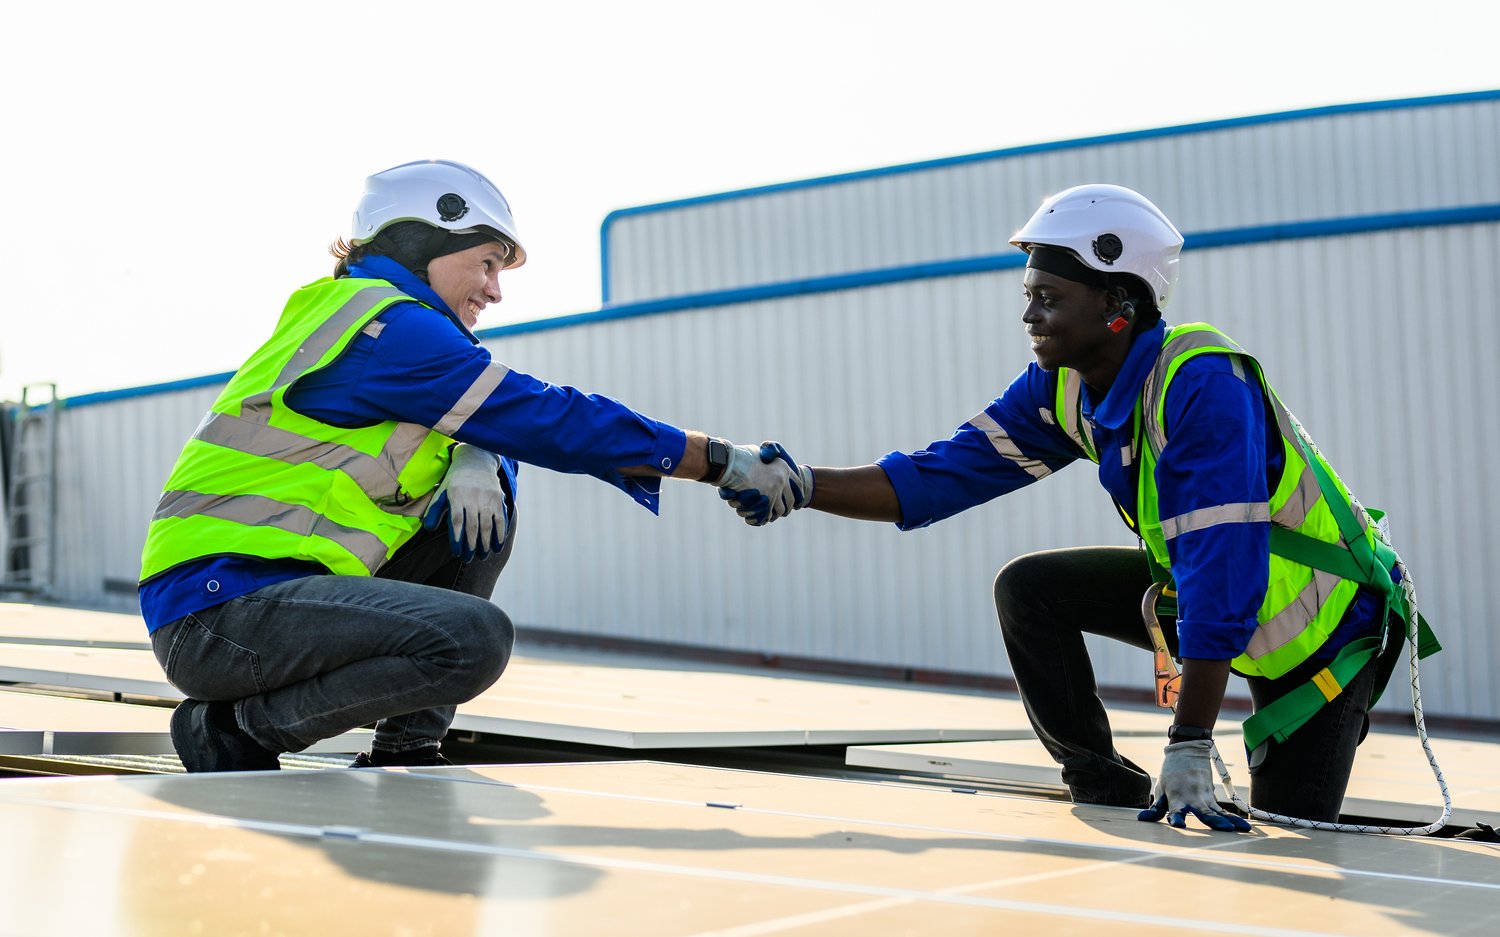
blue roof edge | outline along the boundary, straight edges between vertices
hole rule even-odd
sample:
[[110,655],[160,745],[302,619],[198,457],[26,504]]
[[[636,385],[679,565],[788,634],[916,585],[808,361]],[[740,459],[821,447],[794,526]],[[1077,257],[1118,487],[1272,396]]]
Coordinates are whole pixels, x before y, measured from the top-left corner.
[[[493,339],[651,315],[918,280],[1023,267],[1026,256],[1016,249],[1001,253],[756,285],[615,305],[606,304],[600,310],[539,319],[476,331],[480,339]],[[1500,203],[1242,227],[1186,234],[1184,250],[1191,250],[1425,227],[1436,227],[1500,221]],[[226,383],[233,372],[64,398],[64,406],[74,407]]]
[[1098,135],[991,150],[769,184],[617,209],[608,213],[600,224],[601,302],[608,304],[610,299],[609,229],[620,218],[709,203],[963,164],[1061,150],[1229,129],[1238,127],[1323,117],[1329,115],[1438,106],[1500,99],[1500,89],[1331,105]]

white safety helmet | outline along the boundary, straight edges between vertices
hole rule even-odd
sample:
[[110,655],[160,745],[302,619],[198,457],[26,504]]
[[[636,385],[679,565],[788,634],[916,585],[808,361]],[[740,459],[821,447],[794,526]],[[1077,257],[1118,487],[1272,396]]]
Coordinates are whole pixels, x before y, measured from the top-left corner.
[[525,262],[526,254],[516,234],[516,226],[508,203],[496,186],[480,173],[461,163],[443,160],[425,160],[406,163],[371,175],[366,181],[364,194],[354,211],[351,243],[357,245],[368,242],[389,225],[403,221],[418,221],[458,234],[482,233],[495,235],[512,245],[514,253],[506,268],[518,267]]
[[1180,253],[1184,240],[1177,228],[1154,204],[1133,189],[1107,184],[1088,184],[1069,188],[1046,199],[1026,224],[1011,237],[1010,244],[1029,251],[1029,245],[1043,245],[1069,250],[1090,268],[1106,274],[1125,273],[1139,277],[1153,293],[1158,309],[1165,307],[1177,282]]

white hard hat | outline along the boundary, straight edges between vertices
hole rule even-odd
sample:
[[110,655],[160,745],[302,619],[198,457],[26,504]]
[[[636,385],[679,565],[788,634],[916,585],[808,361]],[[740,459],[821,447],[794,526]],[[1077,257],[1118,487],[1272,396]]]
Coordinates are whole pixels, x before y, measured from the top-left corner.
[[1088,184],[1069,188],[1046,199],[1026,224],[1012,236],[1010,243],[1027,251],[1030,245],[1043,245],[1069,250],[1090,268],[1106,274],[1124,273],[1136,275],[1152,290],[1158,308],[1165,308],[1178,278],[1178,264],[1184,239],[1176,227],[1153,203],[1134,190],[1111,184]]
[[371,175],[366,181],[364,194],[354,212],[351,244],[367,243],[387,226],[400,221],[419,221],[457,234],[478,233],[494,234],[513,245],[514,254],[506,267],[517,267],[525,262],[526,254],[517,236],[515,223],[508,203],[496,186],[480,173],[461,163],[443,160],[426,160],[406,163]]

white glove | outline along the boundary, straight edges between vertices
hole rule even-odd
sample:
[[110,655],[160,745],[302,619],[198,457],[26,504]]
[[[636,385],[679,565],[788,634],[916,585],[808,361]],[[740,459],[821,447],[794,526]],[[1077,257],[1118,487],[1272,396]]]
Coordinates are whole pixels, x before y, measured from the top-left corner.
[[780,443],[767,441],[757,448],[746,445],[733,447],[725,472],[715,483],[720,489],[721,497],[729,501],[749,524],[760,527],[810,503],[813,487],[813,475],[810,467],[797,465]]
[[449,539],[451,552],[467,563],[501,550],[508,534],[507,499],[500,481],[497,456],[475,446],[459,443],[453,448],[450,465],[423,519],[424,528],[434,529],[446,513],[449,519]]
[[1165,748],[1162,769],[1152,791],[1153,805],[1137,814],[1140,821],[1156,822],[1165,815],[1170,826],[1184,828],[1186,814],[1191,813],[1211,829],[1228,832],[1244,832],[1250,829],[1250,823],[1242,817],[1222,812],[1214,789],[1212,760],[1213,742],[1209,738],[1168,744]]

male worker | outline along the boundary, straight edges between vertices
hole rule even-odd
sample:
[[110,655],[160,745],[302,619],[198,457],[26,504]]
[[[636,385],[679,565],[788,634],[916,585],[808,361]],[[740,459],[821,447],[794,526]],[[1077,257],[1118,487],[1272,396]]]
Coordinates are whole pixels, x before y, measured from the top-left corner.
[[[1269,811],[1309,819],[1336,820],[1378,676],[1370,654],[1388,610],[1405,606],[1392,581],[1395,556],[1268,384],[1257,361],[1212,327],[1196,323],[1169,329],[1160,319],[1177,279],[1182,236],[1162,212],[1138,192],[1112,185],[1083,185],[1049,197],[1010,242],[1026,252],[1024,322],[1036,362],[950,438],[911,453],[892,452],[869,466],[798,469],[802,507],[916,529],[1028,485],[1083,457],[1099,464],[1099,480],[1146,548],[1082,547],[1023,555],[1000,570],[994,589],[1000,624],[1019,692],[1036,733],[1058,763],[1075,802],[1146,808],[1140,818],[1181,824],[1189,811],[1217,830],[1246,830],[1249,823],[1218,808],[1210,759],[1211,739],[1231,669],[1247,677],[1254,708],[1271,715],[1273,736],[1251,753],[1252,805]],[[1089,632],[1150,648],[1140,609],[1155,568],[1155,581],[1176,583],[1177,616],[1165,626],[1171,653],[1182,660],[1180,695],[1158,781],[1115,751],[1082,635]],[[1313,676],[1320,680],[1311,718],[1294,731],[1276,700],[1301,700]],[[770,518],[771,506],[759,496],[724,493],[753,522]]]
[[170,720],[173,743],[188,771],[276,769],[279,755],[373,722],[374,738],[355,766],[446,764],[438,749],[459,705],[482,692],[499,677],[509,658],[514,629],[506,615],[488,600],[515,541],[517,460],[604,480],[656,513],[663,475],[763,490],[784,513],[796,497],[790,463],[654,420],[612,399],[550,384],[497,362],[471,332],[482,309],[501,300],[498,276],[526,260],[508,202],[488,179],[458,162],[424,161],[404,164],[369,176],[350,238],[334,245],[335,274],[295,291],[269,339],[240,367],[185,447],[151,519],[142,562],[140,598],[153,646],[169,680],[188,696]]

